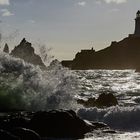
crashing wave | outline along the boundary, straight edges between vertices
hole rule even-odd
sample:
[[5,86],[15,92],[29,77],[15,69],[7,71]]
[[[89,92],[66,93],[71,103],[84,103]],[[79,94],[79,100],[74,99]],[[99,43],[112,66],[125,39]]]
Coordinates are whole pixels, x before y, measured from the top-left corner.
[[62,109],[73,109],[74,107],[74,100],[73,98],[76,93],[75,86],[74,87],[76,81],[74,77],[71,73],[71,72],[64,68],[58,63],[53,64],[53,66],[48,67],[47,70],[42,71],[39,67],[29,64],[20,59],[14,58],[4,53],[0,53],[0,110],[9,109],[16,109],[33,110],[37,110]]

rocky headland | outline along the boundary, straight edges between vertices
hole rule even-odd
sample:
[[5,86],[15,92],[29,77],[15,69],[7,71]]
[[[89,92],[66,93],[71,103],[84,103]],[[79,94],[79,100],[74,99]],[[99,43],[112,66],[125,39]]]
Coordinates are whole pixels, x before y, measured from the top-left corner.
[[140,57],[140,11],[138,11],[136,15],[135,23],[136,25],[134,34],[131,34],[127,37],[118,42],[117,41],[113,41],[110,46],[106,48],[99,51],[97,51],[93,50],[93,48],[90,50],[81,50],[81,52],[78,52],[73,60],[66,60],[62,61],[62,65],[71,69],[81,70],[94,69],[111,69],[109,70],[116,69],[120,70],[127,69],[136,69],[138,72],[140,69],[140,61],[139,63]]
[[139,63],[140,57],[140,37],[134,36],[130,36],[118,42],[114,41],[115,42],[112,42],[110,46],[102,50],[98,51],[97,52],[91,49],[92,50],[81,50],[81,52],[78,52],[75,57],[72,61],[62,61],[62,65],[68,67],[72,69],[77,69],[81,70],[90,69],[119,69],[138,69],[140,66],[140,61]]

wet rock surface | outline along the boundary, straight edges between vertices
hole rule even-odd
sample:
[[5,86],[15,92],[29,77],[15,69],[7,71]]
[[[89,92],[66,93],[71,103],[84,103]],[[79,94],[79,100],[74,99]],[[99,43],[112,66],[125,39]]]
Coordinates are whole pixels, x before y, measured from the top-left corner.
[[9,132],[4,130],[0,130],[0,139],[3,140],[21,140],[19,138]]
[[22,140],[40,140],[41,139],[39,135],[40,134],[38,134],[34,131],[29,129],[23,128],[16,128],[12,130],[11,133]]
[[97,122],[91,122],[83,120],[79,117],[77,115],[74,111],[70,110],[53,110],[48,112],[44,111],[36,112],[35,113],[31,112],[25,112],[13,113],[9,115],[5,115],[0,117],[0,138],[6,139],[8,137],[14,140],[23,138],[23,140],[27,139],[34,140],[38,140],[42,138],[43,137],[64,138],[76,138],[76,139],[80,138],[84,138],[85,134],[93,131],[97,129],[107,129],[108,131],[108,127],[106,124]]
[[93,130],[93,126],[89,124],[88,124],[77,116],[75,112],[71,110],[69,111],[58,111],[54,110],[56,111],[46,112],[39,112],[34,115],[30,122],[31,129],[35,130],[37,132],[42,136],[57,137],[71,137],[75,138],[84,137],[84,134]]
[[77,100],[77,103],[84,105],[86,107],[95,107],[93,106],[100,107],[106,107],[115,106],[119,103],[118,102],[115,96],[111,93],[106,93],[108,94],[102,93],[102,95],[101,93],[97,99],[93,98],[89,98],[87,101],[80,99]]

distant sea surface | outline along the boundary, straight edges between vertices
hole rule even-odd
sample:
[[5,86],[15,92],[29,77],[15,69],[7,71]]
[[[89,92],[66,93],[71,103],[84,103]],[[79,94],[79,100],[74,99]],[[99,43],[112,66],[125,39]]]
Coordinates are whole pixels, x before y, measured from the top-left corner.
[[93,97],[97,98],[101,93],[112,93],[116,96],[119,103],[119,105],[118,106],[101,109],[95,108],[87,108],[81,107],[78,111],[78,115],[84,119],[86,119],[92,121],[100,121],[105,123],[109,125],[110,127],[119,132],[116,134],[102,134],[98,131],[95,131],[95,133],[87,138],[84,139],[87,140],[93,140],[91,139],[100,140],[139,140],[140,138],[140,73],[136,73],[135,70],[89,70],[81,71],[83,70],[79,71],[74,71],[74,72],[77,76],[79,82],[78,83],[78,94],[75,98],[85,99]]

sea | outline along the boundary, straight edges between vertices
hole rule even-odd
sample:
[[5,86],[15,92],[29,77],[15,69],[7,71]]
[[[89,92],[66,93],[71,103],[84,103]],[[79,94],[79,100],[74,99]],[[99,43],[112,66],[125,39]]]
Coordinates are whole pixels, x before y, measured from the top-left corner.
[[[134,70],[71,70],[67,68],[62,67],[59,61],[55,60],[48,66],[46,70],[41,70],[38,66],[34,66],[23,61],[23,60],[9,56],[9,55],[1,52],[0,55],[0,107],[11,109],[20,109],[24,110],[33,111],[57,109],[72,109],[76,111],[78,115],[83,119],[91,121],[96,121],[103,122],[110,126],[111,129],[116,131],[116,134],[109,134],[103,133],[99,130],[94,131],[91,133],[87,134],[83,140],[140,140],[140,74]],[[98,98],[101,93],[112,93],[116,97],[118,101],[118,105],[110,107],[102,108],[90,107],[92,108],[87,108],[81,105],[77,104],[76,99],[82,99],[86,100],[92,97]]]

